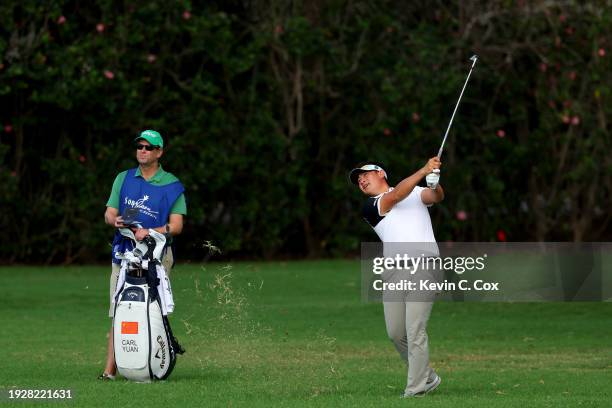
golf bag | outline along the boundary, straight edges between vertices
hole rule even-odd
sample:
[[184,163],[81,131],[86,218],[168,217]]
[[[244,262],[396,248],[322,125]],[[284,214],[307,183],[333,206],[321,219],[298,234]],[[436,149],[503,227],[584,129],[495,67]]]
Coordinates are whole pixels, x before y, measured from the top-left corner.
[[153,230],[149,231],[150,235],[141,242],[137,242],[131,230],[122,227],[121,234],[134,240],[135,248],[122,254],[115,254],[122,259],[121,270],[114,299],[115,303],[113,326],[113,341],[116,364],[119,374],[132,381],[147,382],[156,379],[162,380],[168,378],[176,363],[177,354],[182,354],[184,351],[173,335],[167,315],[174,307],[169,281],[160,260],[165,244],[165,236]]

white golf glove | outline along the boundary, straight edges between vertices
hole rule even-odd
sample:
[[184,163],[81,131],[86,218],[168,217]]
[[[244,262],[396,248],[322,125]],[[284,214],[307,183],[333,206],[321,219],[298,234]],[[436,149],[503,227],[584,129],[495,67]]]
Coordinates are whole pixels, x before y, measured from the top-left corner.
[[426,181],[427,185],[430,189],[434,190],[436,189],[439,182],[440,176],[440,170],[438,169],[433,169],[432,173],[431,173],[426,176]]

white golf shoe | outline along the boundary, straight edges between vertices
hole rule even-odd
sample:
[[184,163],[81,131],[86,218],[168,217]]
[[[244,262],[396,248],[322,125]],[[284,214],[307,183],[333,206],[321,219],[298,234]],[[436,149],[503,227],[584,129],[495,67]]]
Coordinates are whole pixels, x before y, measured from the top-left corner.
[[427,388],[425,390],[415,394],[410,394],[404,393],[401,398],[411,398],[416,397],[416,398],[425,396],[427,394],[435,390],[441,383],[441,377],[436,374],[434,379],[428,380],[426,384]]

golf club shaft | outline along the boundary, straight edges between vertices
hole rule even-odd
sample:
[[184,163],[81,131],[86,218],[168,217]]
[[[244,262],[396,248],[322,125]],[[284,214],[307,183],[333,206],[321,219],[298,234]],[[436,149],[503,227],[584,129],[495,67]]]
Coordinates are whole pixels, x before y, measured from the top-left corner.
[[478,57],[475,55],[471,58],[473,61],[473,63],[468,74],[465,82],[458,99],[453,112],[447,128],[441,145],[437,155],[438,158],[441,158],[444,146],[446,140],[453,121],[455,115],[466,87],[470,77],[473,69],[477,61]]

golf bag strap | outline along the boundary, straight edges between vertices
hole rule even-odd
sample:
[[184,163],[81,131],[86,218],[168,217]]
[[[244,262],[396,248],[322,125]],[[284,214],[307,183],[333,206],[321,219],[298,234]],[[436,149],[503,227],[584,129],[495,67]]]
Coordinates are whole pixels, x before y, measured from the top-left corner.
[[157,269],[158,261],[151,260],[148,262],[147,277],[146,275],[147,282],[149,286],[150,296],[155,299],[159,299],[159,294],[157,288],[160,282],[159,278],[157,276]]

